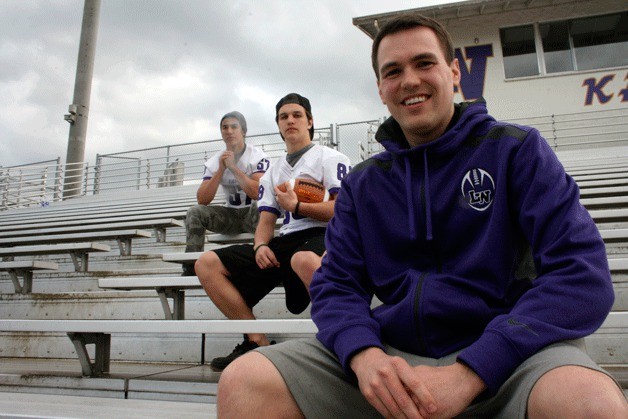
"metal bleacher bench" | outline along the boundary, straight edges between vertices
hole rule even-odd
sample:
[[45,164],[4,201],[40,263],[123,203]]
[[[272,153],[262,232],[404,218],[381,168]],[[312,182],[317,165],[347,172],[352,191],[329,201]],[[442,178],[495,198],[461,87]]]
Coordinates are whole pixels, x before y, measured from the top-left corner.
[[[165,318],[169,320],[183,320],[185,309],[185,290],[202,288],[197,276],[157,276],[143,277],[137,276],[135,277],[114,277],[100,278],[98,283],[100,288],[131,291],[136,290],[155,290],[159,296],[164,312]],[[201,252],[185,253],[165,254],[161,257],[164,261],[177,262],[181,263],[186,262],[193,262],[199,257]],[[609,258],[609,263],[610,271],[614,274],[628,272],[628,258]],[[168,299],[173,299],[171,306]]]
[[581,198],[580,200],[581,204],[589,210],[596,209],[600,208],[609,209],[620,207],[624,207],[628,206],[628,196],[624,195],[620,196],[597,197],[589,198]]
[[5,258],[13,258],[19,256],[43,255],[60,254],[69,253],[72,259],[76,271],[81,271],[86,272],[88,269],[88,255],[92,252],[109,252],[111,249],[109,245],[101,243],[84,242],[86,243],[74,243],[46,245],[40,245],[18,246],[6,248],[0,248],[0,257]]
[[589,212],[596,224],[604,223],[617,222],[625,222],[628,218],[628,208],[621,208],[617,209],[603,209],[589,210]]
[[111,202],[86,203],[84,198],[75,201],[74,206],[62,205],[63,201],[46,207],[34,207],[22,208],[18,211],[13,211],[5,213],[0,216],[0,226],[8,225],[12,223],[25,221],[37,223],[56,221],[60,218],[70,216],[85,219],[107,216],[116,217],[126,217],[132,214],[159,214],[183,210],[195,203],[196,198],[191,196],[184,198],[169,198],[165,197],[158,200],[153,199],[148,201],[137,199],[129,201],[119,201],[114,197]]
[[628,228],[624,228],[622,229],[605,229],[599,231],[605,243],[628,243]]
[[607,186],[609,187],[589,188],[580,188],[580,194],[581,198],[598,197],[621,196],[625,196],[628,192],[628,186]]
[[[129,334],[136,335],[141,333],[164,334],[233,334],[253,333],[286,334],[314,334],[318,331],[311,319],[304,319],[232,320],[27,320],[5,319],[0,324],[0,332],[66,333],[74,345],[84,376],[98,377],[108,373],[110,365],[111,334]],[[95,345],[94,358],[92,362],[86,346],[90,344]],[[612,328],[617,321],[612,318],[607,321]]]
[[36,227],[30,228],[3,230],[0,226],[0,236],[4,238],[56,234],[80,233],[100,231],[110,231],[126,229],[137,229],[148,228],[154,230],[158,242],[165,242],[166,238],[166,228],[173,227],[184,227],[184,222],[173,218],[155,218],[145,217],[142,219],[127,220],[122,222],[112,222],[111,219],[100,219],[96,220],[92,223],[85,224],[81,221],[77,222],[69,221],[63,226],[56,227],[38,228]]
[[[174,276],[142,277],[117,277],[99,278],[98,283],[99,287],[105,289],[111,289],[131,291],[132,290],[155,290],[161,302],[166,320],[184,320],[185,316],[185,290],[190,289],[198,289],[202,288],[197,276]],[[170,297],[173,301],[171,306],[168,300]]]
[[58,210],[50,213],[43,212],[40,214],[24,214],[21,216],[8,214],[0,216],[0,228],[8,229],[17,224],[22,225],[26,224],[31,226],[40,225],[53,226],[63,225],[65,221],[70,219],[75,220],[81,220],[86,223],[93,219],[112,218],[117,218],[120,222],[131,216],[135,216],[140,215],[155,218],[180,218],[183,209],[179,207],[168,206],[164,207],[151,207],[141,206],[136,208],[128,207],[117,209],[110,209],[102,210],[98,208],[94,209],[67,211]]
[[[250,333],[303,334],[314,335],[318,330],[311,319],[225,320],[23,320],[9,319],[0,322],[0,332],[66,333],[74,345],[81,365],[83,375],[94,377],[101,376],[109,372],[110,360],[111,334],[131,334],[136,335],[142,333],[165,334],[234,334]],[[610,314],[596,333],[625,336],[628,332],[628,312],[615,312]],[[93,362],[85,345],[95,344],[94,359]]]
[[[0,271],[7,271],[14,285],[16,294],[27,294],[32,292],[33,271],[38,270],[50,270],[54,271],[58,270],[58,264],[50,261],[28,260],[30,261],[12,261],[0,262]],[[20,285],[19,276],[23,277],[23,283]]]
[[253,243],[254,233],[243,233],[230,235],[214,233],[215,234],[208,234],[206,237],[207,242],[218,244],[230,244],[249,243]]
[[[185,290],[190,289],[198,289],[202,288],[197,276],[137,276],[135,277],[112,277],[100,278],[98,282],[99,287],[105,289],[111,289],[131,291],[132,290],[156,290],[161,303],[166,320],[183,320],[185,315]],[[175,263],[192,263],[196,261],[203,252],[191,252],[187,253],[172,253],[162,254],[162,260]],[[172,305],[168,302],[172,298]],[[226,236],[225,238],[231,237],[235,236]]]
[[152,233],[145,230],[129,229],[127,230],[113,230],[77,233],[54,234],[5,238],[0,238],[0,246],[9,246],[39,244],[48,244],[80,242],[96,240],[106,240],[111,239],[117,241],[121,256],[127,256],[131,255],[132,245],[132,239],[137,238],[148,238],[152,237]]
[[[151,215],[152,214],[145,215],[140,212],[123,218],[103,216],[91,219],[74,219],[66,217],[59,217],[58,221],[46,223],[47,227],[44,229],[72,227],[83,227],[87,232],[91,225],[103,225],[105,226],[124,222],[121,219],[129,223],[151,225],[155,220],[174,219],[176,220],[185,218],[185,211],[176,213],[181,217],[174,217],[171,213],[168,217]],[[41,229],[41,224],[34,222],[29,223],[13,224],[0,226],[0,232],[4,235],[10,232],[25,230],[32,230],[36,231]]]

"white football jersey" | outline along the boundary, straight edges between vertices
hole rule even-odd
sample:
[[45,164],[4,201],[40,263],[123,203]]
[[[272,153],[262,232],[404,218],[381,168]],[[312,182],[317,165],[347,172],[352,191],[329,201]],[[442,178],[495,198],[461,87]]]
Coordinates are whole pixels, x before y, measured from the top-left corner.
[[303,154],[293,168],[284,157],[273,163],[272,167],[264,174],[260,180],[258,199],[258,210],[272,212],[279,217],[284,216],[284,222],[279,231],[280,236],[313,227],[326,227],[328,223],[303,216],[295,216],[291,213],[283,210],[275,200],[274,187],[294,178],[309,178],[322,183],[331,195],[338,193],[342,180],[347,174],[351,168],[349,158],[337,151],[324,146],[315,145],[304,154]]
[[[254,146],[247,144],[242,155],[236,164],[238,168],[244,172],[249,177],[255,173],[264,173],[269,169],[270,162],[266,154],[260,149]],[[241,188],[234,174],[228,169],[224,172],[220,183],[226,196],[226,206],[236,208],[240,208],[250,206],[252,201]],[[219,169],[220,162],[220,158],[224,150],[216,153],[206,162],[203,176],[203,180],[208,180],[212,178]]]

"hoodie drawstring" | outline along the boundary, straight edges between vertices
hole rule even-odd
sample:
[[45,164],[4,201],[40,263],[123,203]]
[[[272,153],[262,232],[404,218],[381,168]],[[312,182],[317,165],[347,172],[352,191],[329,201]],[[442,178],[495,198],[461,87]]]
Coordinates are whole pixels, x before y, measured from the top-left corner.
[[426,240],[431,241],[433,237],[432,227],[431,208],[431,199],[428,164],[427,153],[427,148],[423,149],[424,169],[424,193],[425,197],[426,219]]
[[416,224],[414,208],[413,190],[412,186],[413,184],[412,179],[410,159],[407,154],[404,158],[405,166],[406,178],[405,182],[406,186],[407,204],[409,219],[409,231],[411,240],[416,240]]

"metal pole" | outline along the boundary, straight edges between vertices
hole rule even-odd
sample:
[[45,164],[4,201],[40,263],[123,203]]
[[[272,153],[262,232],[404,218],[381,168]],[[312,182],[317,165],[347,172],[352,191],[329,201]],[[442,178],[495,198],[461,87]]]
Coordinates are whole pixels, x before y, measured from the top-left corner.
[[61,184],[62,170],[61,159],[59,156],[56,161],[55,173],[54,188],[54,194],[53,201],[59,201],[61,198]]
[[82,165],[76,164],[84,162],[85,145],[94,62],[96,46],[98,23],[101,0],[85,0],[78,57],[73,102],[69,107],[69,115],[65,115],[65,119],[71,124],[70,128],[66,160],[66,169],[63,195],[65,199],[81,193],[81,177]]

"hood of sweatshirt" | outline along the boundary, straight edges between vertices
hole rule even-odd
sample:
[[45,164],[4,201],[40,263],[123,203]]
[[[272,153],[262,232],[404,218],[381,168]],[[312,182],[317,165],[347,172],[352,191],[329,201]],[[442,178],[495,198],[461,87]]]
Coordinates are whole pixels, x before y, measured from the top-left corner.
[[425,204],[426,240],[433,240],[431,209],[431,199],[429,175],[430,159],[435,158],[446,157],[456,152],[467,139],[474,137],[473,132],[478,126],[478,122],[495,120],[488,113],[484,99],[479,99],[473,102],[464,102],[460,104],[455,104],[456,109],[453,118],[444,134],[434,141],[414,147],[410,147],[400,126],[396,120],[390,117],[381,125],[376,133],[375,138],[392,156],[393,161],[397,162],[402,166],[405,173],[405,181],[408,212],[410,216],[409,234],[412,239],[417,239],[415,216],[417,208],[411,191],[412,185],[412,169],[411,162],[418,154],[423,164],[422,174],[425,191]]

